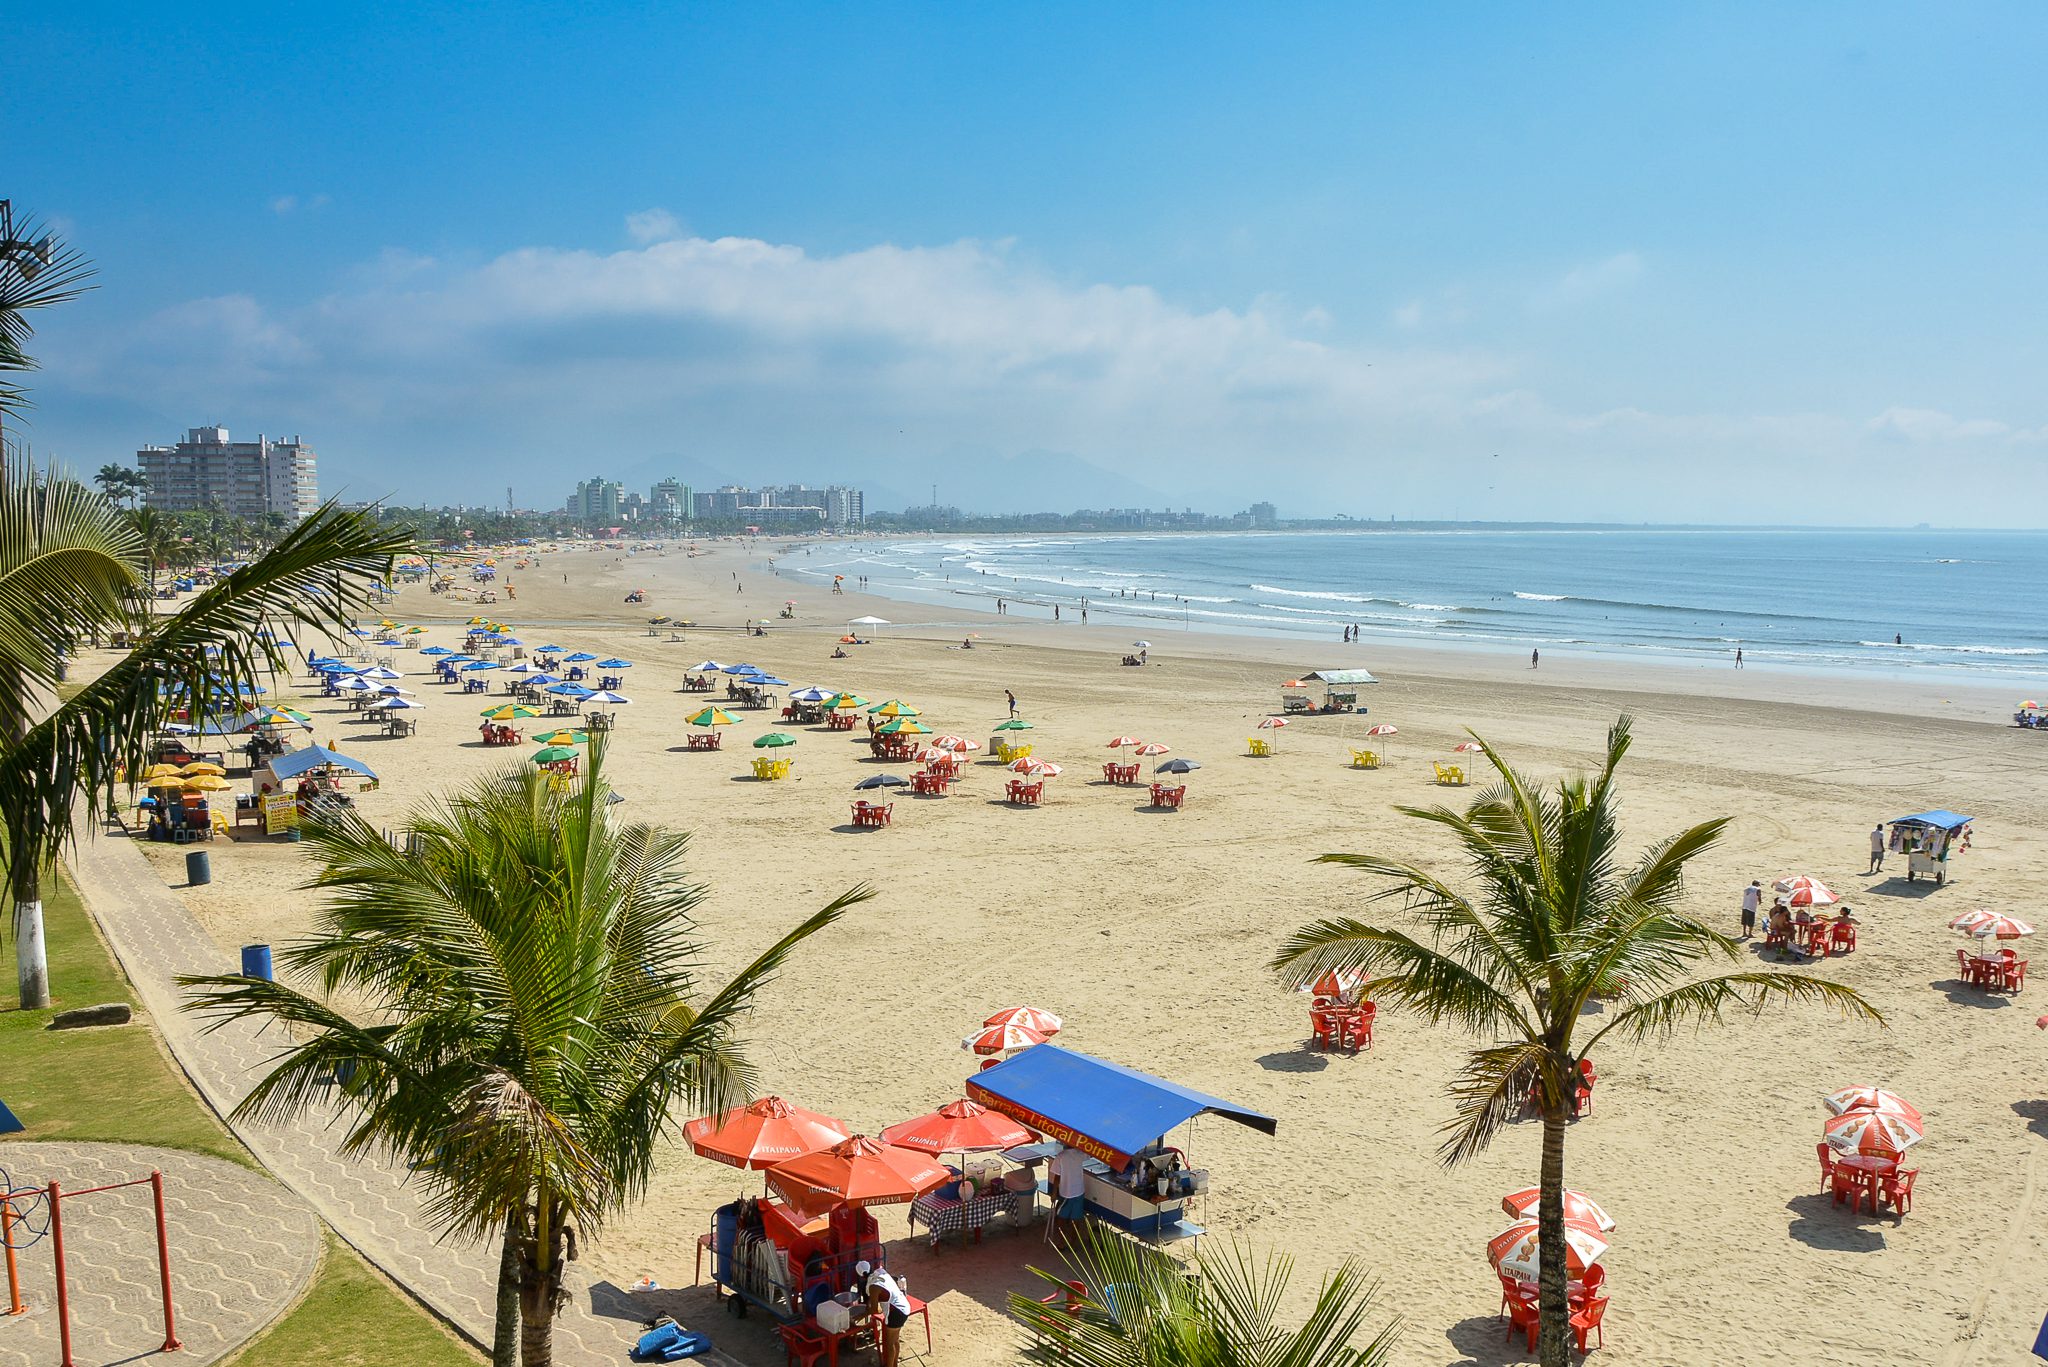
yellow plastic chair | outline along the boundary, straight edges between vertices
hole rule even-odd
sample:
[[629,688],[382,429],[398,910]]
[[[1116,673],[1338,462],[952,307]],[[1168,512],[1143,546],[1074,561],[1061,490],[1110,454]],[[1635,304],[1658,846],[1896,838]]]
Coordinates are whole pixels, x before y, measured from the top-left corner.
[[232,838],[230,824],[226,814],[220,811],[212,811],[210,815],[212,828],[215,834]]
[[1381,758],[1378,753],[1370,750],[1363,750],[1353,749],[1351,753],[1352,757],[1352,767],[1359,769],[1375,769],[1381,766]]
[[1262,738],[1255,737],[1247,739],[1248,748],[1250,756],[1259,757],[1269,757],[1272,753],[1271,743]]
[[773,762],[766,758],[755,758],[752,762],[752,773],[755,778],[765,780],[772,777]]
[[1458,766],[1433,761],[1437,784],[1448,786],[1464,786],[1466,777]]

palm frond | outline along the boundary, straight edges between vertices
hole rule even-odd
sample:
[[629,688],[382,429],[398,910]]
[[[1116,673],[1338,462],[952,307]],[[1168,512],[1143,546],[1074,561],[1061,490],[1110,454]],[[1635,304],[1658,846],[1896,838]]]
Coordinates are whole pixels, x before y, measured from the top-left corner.
[[1689,1022],[1697,1027],[1720,1023],[1730,1009],[1759,1014],[1771,1001],[1814,1002],[1835,1007],[1844,1018],[1858,1018],[1886,1024],[1884,1016],[1851,987],[1800,973],[1760,970],[1702,978],[1625,1007],[1615,1018],[1586,1041],[1581,1051],[1588,1053],[1610,1033],[1638,1043],[1667,1036]]

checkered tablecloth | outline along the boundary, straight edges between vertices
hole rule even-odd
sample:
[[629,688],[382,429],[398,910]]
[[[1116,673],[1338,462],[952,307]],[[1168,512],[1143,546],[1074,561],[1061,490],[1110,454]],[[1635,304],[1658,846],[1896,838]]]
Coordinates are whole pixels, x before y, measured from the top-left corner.
[[948,1233],[978,1230],[1000,1213],[1020,1218],[1031,1210],[1032,1193],[992,1190],[965,1202],[930,1194],[916,1199],[911,1205],[910,1223],[913,1230],[921,1222],[934,1240]]

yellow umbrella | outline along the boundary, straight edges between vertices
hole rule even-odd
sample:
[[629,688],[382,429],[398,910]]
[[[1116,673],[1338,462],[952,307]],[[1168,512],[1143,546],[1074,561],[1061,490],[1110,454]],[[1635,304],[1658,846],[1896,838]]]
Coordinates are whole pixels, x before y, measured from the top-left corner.
[[506,704],[484,711],[481,715],[487,719],[500,722],[518,719],[531,719],[540,715],[536,710],[522,705],[514,704]]
[[920,716],[920,710],[899,700],[892,699],[867,709],[870,713],[892,718]]
[[223,777],[212,774],[201,774],[185,781],[183,786],[186,791],[205,792],[225,790],[233,786]]
[[178,766],[164,763],[160,763],[149,766],[140,777],[145,781],[168,776],[173,777],[180,777],[180,771]]
[[183,790],[186,779],[173,774],[149,780],[144,786],[151,789],[172,790]]
[[194,761],[182,767],[179,772],[186,777],[199,776],[221,776],[225,774],[225,770],[221,765],[208,761]]

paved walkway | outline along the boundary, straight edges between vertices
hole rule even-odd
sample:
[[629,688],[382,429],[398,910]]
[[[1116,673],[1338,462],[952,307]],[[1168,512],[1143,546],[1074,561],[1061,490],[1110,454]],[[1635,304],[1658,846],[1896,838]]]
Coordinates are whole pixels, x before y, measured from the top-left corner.
[[[303,1290],[319,1264],[320,1224],[308,1208],[268,1176],[217,1158],[174,1150],[130,1145],[12,1141],[0,1146],[0,1161],[20,1188],[55,1181],[71,1192],[146,1177],[152,1168],[162,1171],[177,1334],[184,1345],[175,1362],[212,1363],[270,1325]],[[63,1217],[74,1357],[80,1367],[108,1367],[157,1352],[165,1339],[151,1191],[145,1184],[64,1201]],[[47,1238],[17,1254],[28,1314],[0,1319],[0,1364],[42,1367],[60,1360],[52,1242]],[[30,1211],[29,1228],[44,1229],[49,1214],[45,1204]]]
[[[237,972],[239,968],[192,918],[133,842],[120,833],[103,833],[80,840],[71,867],[80,890],[173,1055],[210,1105],[225,1119],[285,1043],[281,1036],[264,1039],[253,1022],[204,1031],[192,1015],[178,1011],[177,975]],[[492,1336],[497,1254],[481,1246],[438,1243],[421,1214],[419,1192],[406,1184],[402,1170],[376,1160],[345,1159],[336,1152],[345,1131],[316,1110],[282,1126],[237,1123],[232,1128],[271,1172],[313,1206],[344,1239],[486,1351]],[[570,1266],[574,1300],[557,1320],[555,1359],[567,1367],[622,1363],[647,1317],[625,1292],[606,1283],[589,1283]]]

